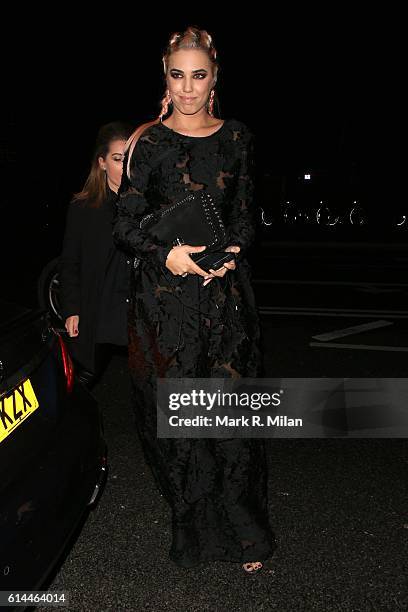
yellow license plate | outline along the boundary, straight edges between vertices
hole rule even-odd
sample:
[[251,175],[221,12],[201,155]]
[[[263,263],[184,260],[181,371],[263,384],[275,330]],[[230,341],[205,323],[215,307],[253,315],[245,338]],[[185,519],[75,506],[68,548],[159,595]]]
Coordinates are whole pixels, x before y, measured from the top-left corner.
[[0,398],[0,443],[8,436],[27,418],[40,406],[34,392],[33,388],[29,379],[28,379],[13,389],[10,393],[5,395]]

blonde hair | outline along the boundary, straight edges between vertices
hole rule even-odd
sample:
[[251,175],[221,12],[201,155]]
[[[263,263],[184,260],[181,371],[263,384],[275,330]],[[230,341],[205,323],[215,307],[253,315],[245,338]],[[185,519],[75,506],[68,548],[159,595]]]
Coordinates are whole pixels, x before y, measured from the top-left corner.
[[[168,61],[171,54],[181,49],[199,49],[205,51],[213,65],[214,75],[214,84],[216,83],[219,66],[217,60],[217,53],[211,36],[206,30],[202,30],[194,26],[189,26],[183,33],[177,32],[172,34],[170,38],[162,58],[164,73],[167,77]],[[160,103],[161,109],[159,115],[155,120],[144,123],[135,130],[126,143],[125,151],[128,151],[127,171],[127,175],[130,179],[130,161],[135,147],[140,137],[147,128],[162,121],[164,116],[167,115],[171,101],[166,91]],[[215,98],[215,91],[213,95]]]

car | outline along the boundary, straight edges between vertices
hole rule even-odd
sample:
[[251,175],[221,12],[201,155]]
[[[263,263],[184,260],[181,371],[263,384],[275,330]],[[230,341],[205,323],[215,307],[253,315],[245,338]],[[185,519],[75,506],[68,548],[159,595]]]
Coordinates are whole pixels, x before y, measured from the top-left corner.
[[104,438],[102,416],[97,402],[86,388],[77,378],[63,338],[63,331],[53,325],[49,314],[43,310],[18,305],[0,298],[0,542],[0,591],[23,590],[41,590],[61,557],[77,528],[98,501],[107,476],[107,446]]

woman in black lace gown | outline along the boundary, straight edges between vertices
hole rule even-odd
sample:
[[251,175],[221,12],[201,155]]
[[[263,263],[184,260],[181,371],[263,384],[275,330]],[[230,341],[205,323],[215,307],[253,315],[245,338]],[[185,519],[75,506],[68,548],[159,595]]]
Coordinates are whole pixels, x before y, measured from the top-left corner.
[[[190,567],[204,561],[222,560],[242,563],[245,572],[257,572],[276,547],[268,520],[265,447],[262,439],[157,439],[156,424],[156,378],[161,377],[256,377],[260,359],[258,347],[259,327],[245,252],[254,237],[253,212],[253,136],[244,123],[235,119],[220,120],[213,117],[214,87],[217,76],[216,52],[210,36],[203,30],[188,28],[184,33],[173,35],[163,58],[167,87],[159,118],[137,129],[129,150],[127,172],[125,162],[114,234],[117,244],[135,258],[129,315],[129,356],[137,424],[145,455],[160,489],[172,508],[173,528],[170,558],[180,566]],[[236,262],[227,263],[221,270],[210,274],[200,269],[187,254],[201,248],[184,245],[171,248],[157,242],[139,227],[140,218],[149,213],[177,202],[189,192],[203,189],[211,193],[221,211],[228,235],[228,249],[240,254]],[[172,113],[163,121],[171,103]]]

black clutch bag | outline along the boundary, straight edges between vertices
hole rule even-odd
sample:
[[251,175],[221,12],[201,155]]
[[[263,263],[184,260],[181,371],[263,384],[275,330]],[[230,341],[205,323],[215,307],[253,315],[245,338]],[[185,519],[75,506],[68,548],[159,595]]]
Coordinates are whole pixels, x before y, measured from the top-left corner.
[[219,270],[225,263],[236,260],[236,255],[232,252],[219,251],[213,252],[208,252],[204,251],[203,253],[194,254],[199,256],[195,260],[196,264],[205,271],[209,272],[210,269]]
[[[224,248],[226,241],[226,232],[221,216],[211,195],[207,192],[201,190],[190,193],[180,201],[168,207],[145,216],[140,220],[140,228],[148,232],[156,239],[170,246],[175,246],[181,244],[188,244],[192,246],[207,246],[206,252]],[[202,253],[195,253],[196,257],[202,256]]]

